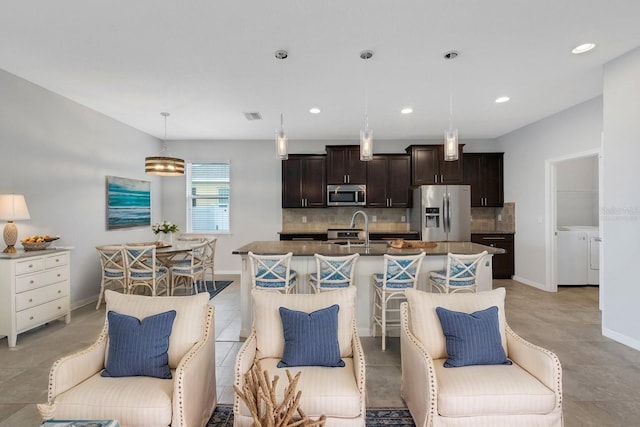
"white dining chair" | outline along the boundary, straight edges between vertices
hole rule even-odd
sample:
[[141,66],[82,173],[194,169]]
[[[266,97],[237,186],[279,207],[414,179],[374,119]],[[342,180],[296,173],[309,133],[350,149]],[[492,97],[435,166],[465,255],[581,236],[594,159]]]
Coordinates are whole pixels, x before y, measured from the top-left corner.
[[206,292],[206,284],[204,284],[204,265],[206,258],[207,241],[193,245],[186,258],[175,263],[170,267],[171,287],[170,295],[173,295],[177,287],[181,284],[186,288],[189,287],[193,289],[194,293],[198,293],[198,284],[202,283]]
[[156,255],[156,245],[136,246],[124,245],[125,257],[125,264],[127,272],[127,288],[129,293],[134,293],[136,288],[141,287],[149,289],[152,296],[158,296],[160,287],[164,285],[167,294],[170,286],[168,268],[159,264]]
[[101,285],[96,310],[100,307],[104,294],[105,289],[109,286],[119,286],[123,289],[123,293],[128,293],[128,289],[125,262],[124,248],[120,245],[100,245],[95,247],[98,253],[101,264]]

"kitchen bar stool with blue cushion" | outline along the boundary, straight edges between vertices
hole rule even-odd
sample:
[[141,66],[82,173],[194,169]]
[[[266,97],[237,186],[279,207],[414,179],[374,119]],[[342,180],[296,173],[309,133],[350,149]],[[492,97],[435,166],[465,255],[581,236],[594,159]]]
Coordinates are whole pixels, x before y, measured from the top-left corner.
[[483,253],[466,255],[448,253],[445,270],[430,272],[429,276],[430,290],[436,289],[441,293],[470,292],[476,292],[477,286],[477,270],[479,265],[485,258],[487,251],[481,252]]
[[326,256],[318,254],[314,254],[316,261],[316,273],[309,273],[309,282],[316,293],[354,286],[353,280],[356,263],[360,255],[357,253],[345,256]]
[[292,293],[297,283],[297,273],[289,268],[293,254],[290,252],[283,255],[257,255],[250,252],[248,253],[250,261],[253,288],[276,291],[287,294]]
[[[374,295],[372,311],[372,333],[375,338],[376,324],[381,327],[382,347],[382,351],[386,351],[386,335],[388,327],[400,327],[399,308],[388,308],[388,303],[392,300],[404,299],[406,289],[411,288],[416,289],[419,278],[421,265],[426,253],[422,252],[416,255],[398,256],[384,254],[384,271],[382,274],[378,273],[372,275],[372,282],[374,289]],[[398,318],[389,320],[387,316],[389,312],[398,312]]]
[[148,288],[153,296],[157,296],[160,285],[164,284],[167,294],[170,286],[169,279],[169,271],[167,267],[158,265],[156,254],[156,245],[143,246],[135,245],[134,246],[124,245],[125,257],[125,265],[127,270],[128,286],[128,292],[133,293],[134,289],[140,286]]

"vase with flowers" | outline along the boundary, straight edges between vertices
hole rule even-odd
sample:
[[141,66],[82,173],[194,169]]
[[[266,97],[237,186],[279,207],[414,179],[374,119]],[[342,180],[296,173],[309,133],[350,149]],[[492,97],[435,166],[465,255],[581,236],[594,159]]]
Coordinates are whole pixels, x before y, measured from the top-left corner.
[[160,234],[160,241],[167,245],[172,245],[173,241],[173,233],[180,231],[178,225],[165,220],[160,223],[152,224],[152,230],[156,235]]

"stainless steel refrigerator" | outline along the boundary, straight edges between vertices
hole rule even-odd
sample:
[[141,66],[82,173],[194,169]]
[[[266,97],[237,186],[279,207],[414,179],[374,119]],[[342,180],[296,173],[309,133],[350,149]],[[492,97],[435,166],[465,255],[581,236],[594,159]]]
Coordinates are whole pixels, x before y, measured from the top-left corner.
[[419,187],[414,190],[413,207],[410,212],[412,230],[419,231],[423,241],[470,241],[471,234],[470,229],[471,214],[470,185],[429,185]]

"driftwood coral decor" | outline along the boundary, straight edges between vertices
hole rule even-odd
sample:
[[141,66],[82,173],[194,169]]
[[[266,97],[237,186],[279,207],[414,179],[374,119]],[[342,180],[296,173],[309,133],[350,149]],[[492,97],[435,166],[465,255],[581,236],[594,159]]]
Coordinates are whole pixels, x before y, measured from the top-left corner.
[[278,404],[276,397],[276,386],[280,377],[276,376],[271,381],[267,370],[262,370],[260,363],[256,361],[250,371],[245,374],[242,390],[234,383],[234,389],[237,394],[247,406],[251,413],[253,420],[252,427],[312,427],[325,425],[326,418],[323,414],[317,421],[309,419],[299,406],[302,391],[296,391],[296,387],[302,372],[299,372],[293,378],[288,369],[286,372],[289,383],[285,389],[283,401]]

